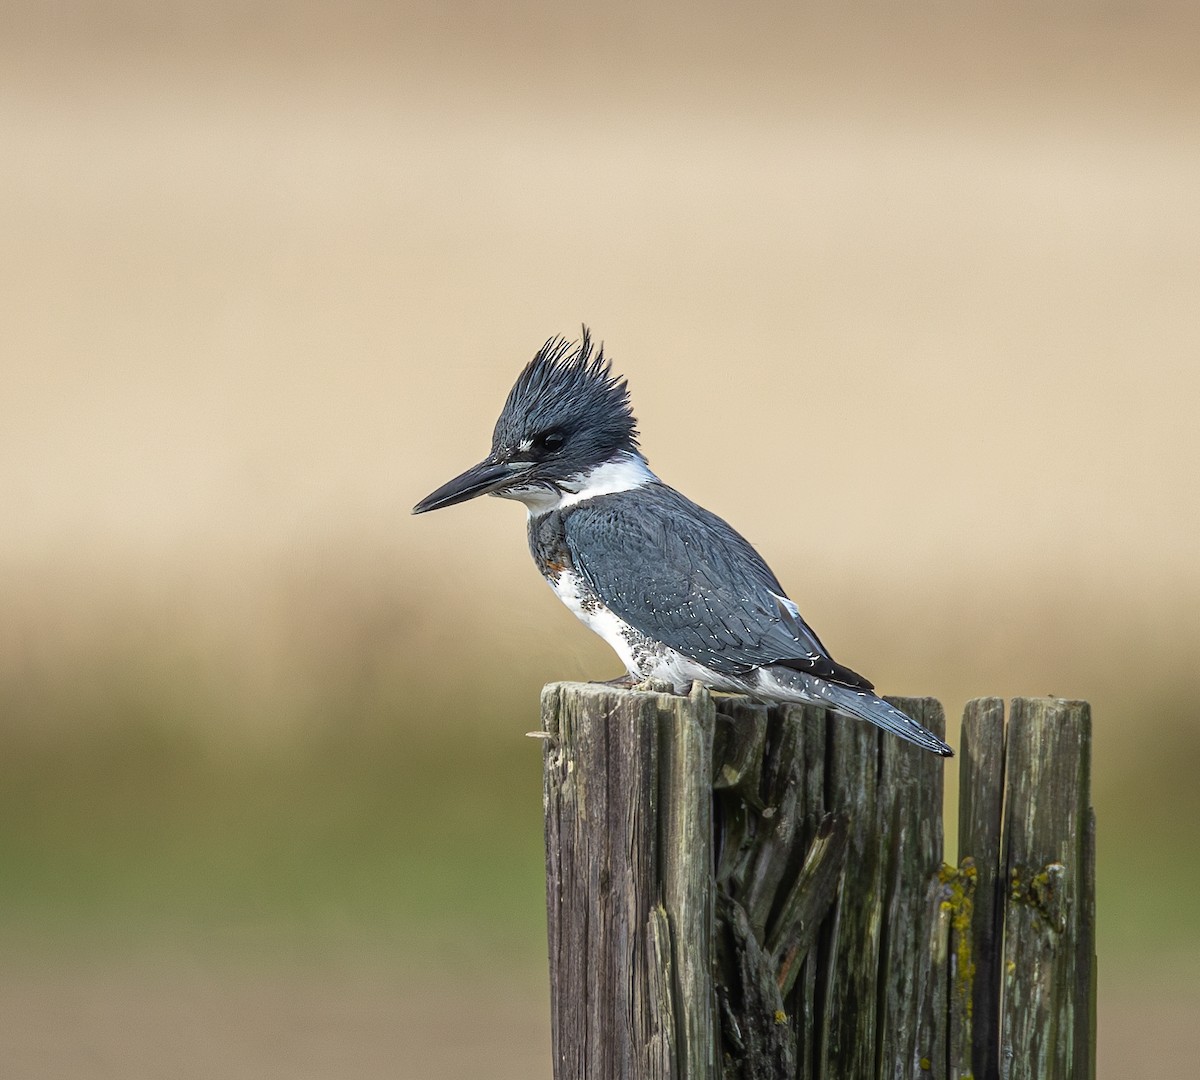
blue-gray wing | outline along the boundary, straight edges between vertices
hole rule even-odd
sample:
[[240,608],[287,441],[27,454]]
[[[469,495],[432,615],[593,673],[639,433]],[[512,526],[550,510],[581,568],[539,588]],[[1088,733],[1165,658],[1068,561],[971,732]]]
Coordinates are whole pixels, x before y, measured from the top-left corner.
[[805,623],[772,572],[751,545],[727,523],[665,485],[654,483],[582,503],[563,517],[564,536],[576,568],[604,602],[619,617],[643,633],[719,673],[737,675],[768,664],[779,664],[847,685],[869,688],[867,680],[832,660],[814,632]]

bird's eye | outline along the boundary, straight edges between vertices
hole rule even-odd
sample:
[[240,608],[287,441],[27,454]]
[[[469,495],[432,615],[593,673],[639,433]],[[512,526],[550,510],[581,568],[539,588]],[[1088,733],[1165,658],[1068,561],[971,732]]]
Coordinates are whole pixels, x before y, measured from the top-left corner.
[[551,431],[542,433],[534,437],[533,442],[534,448],[540,451],[549,452],[555,452],[561,449],[566,439],[561,432],[553,430]]

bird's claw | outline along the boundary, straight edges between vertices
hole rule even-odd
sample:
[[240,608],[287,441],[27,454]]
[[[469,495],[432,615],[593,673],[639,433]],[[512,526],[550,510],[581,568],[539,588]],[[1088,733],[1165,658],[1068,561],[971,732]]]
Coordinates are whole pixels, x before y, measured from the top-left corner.
[[590,684],[594,685],[609,686],[618,688],[629,689],[633,688],[641,682],[640,678],[627,672],[623,675],[609,680],[592,680]]

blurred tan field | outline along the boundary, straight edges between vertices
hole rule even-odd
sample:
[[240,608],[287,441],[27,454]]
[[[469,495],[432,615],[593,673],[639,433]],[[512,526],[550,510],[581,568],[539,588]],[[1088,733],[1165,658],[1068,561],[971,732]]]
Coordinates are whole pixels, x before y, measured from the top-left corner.
[[527,739],[544,681],[617,675],[617,661],[560,606],[529,564],[521,508],[491,499],[414,520],[408,507],[483,454],[510,382],[545,338],[589,325],[629,380],[648,458],[660,476],[730,520],[759,547],[834,654],[891,693],[939,695],[953,716],[972,695],[1059,694],[1093,702],[1100,847],[1101,1075],[1163,1074],[1200,1054],[1192,1017],[1200,1006],[1200,726],[1200,436],[1200,74],[1196,14],[1186,5],[1065,4],[1001,15],[986,6],[703,6],[308,3],[197,6],[120,2],[0,6],[0,956],[0,1057],[12,1077],[550,1077],[544,975],[539,748]]

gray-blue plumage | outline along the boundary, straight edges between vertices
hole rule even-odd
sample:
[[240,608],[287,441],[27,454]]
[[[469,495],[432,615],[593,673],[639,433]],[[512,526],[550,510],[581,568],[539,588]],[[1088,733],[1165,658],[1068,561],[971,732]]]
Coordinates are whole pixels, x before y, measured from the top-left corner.
[[614,377],[601,349],[594,352],[586,328],[582,343],[574,347],[558,338],[548,342],[520,375],[496,424],[491,451],[485,460],[437,490],[413,509],[418,514],[486,493],[523,501],[529,510],[529,543],[540,572],[577,616],[608,641],[625,662],[630,678],[663,678],[684,692],[695,677],[718,689],[735,690],[763,698],[816,703],[870,722],[943,756],[953,753],[944,742],[876,695],[869,681],[833,660],[754,547],[724,521],[657,479],[642,454],[625,382]]
[[780,602],[786,592],[756,550],[723,520],[663,483],[654,482],[586,502],[564,516],[565,541],[577,570],[605,604],[634,628],[723,674],[742,674],[768,663],[785,662],[813,674],[861,686],[870,686],[861,677],[833,661],[813,631]]

